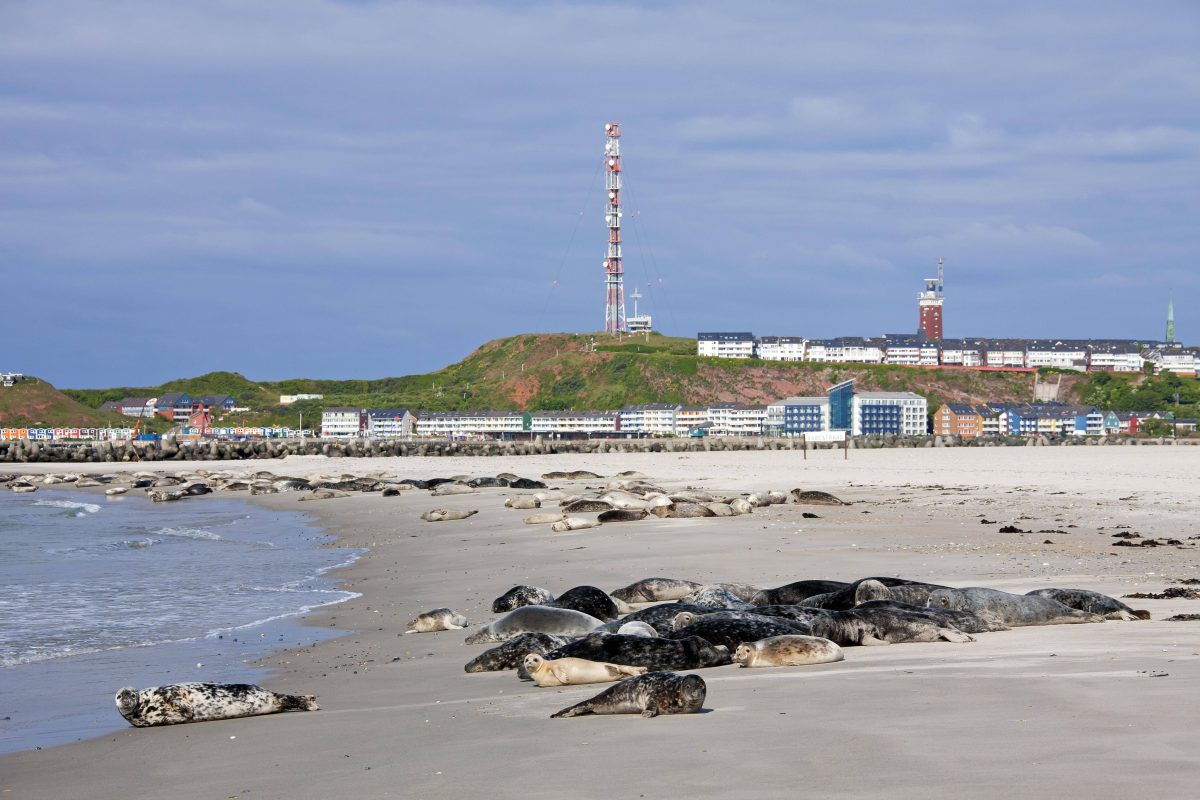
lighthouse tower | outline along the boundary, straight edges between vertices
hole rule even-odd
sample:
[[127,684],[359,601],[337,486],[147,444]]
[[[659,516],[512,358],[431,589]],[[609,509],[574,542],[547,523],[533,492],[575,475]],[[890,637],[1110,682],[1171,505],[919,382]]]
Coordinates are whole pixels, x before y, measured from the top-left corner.
[[940,341],[943,337],[943,306],[944,300],[943,261],[940,257],[937,262],[938,270],[937,278],[925,278],[925,290],[918,295],[919,305],[919,324],[918,331],[927,341]]

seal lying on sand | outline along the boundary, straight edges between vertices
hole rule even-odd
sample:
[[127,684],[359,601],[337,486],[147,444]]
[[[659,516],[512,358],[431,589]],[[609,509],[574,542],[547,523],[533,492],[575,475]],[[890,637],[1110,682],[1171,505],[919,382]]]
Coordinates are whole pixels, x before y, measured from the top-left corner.
[[726,609],[752,609],[753,605],[745,601],[737,595],[723,587],[717,586],[708,586],[683,598],[683,602],[691,603],[699,606]]
[[552,607],[559,608],[571,609],[588,614],[604,622],[616,620],[619,615],[619,609],[613,599],[601,589],[593,586],[578,586],[568,590],[556,599],[544,604]]
[[703,584],[679,579],[655,577],[641,580],[616,590],[610,593],[613,597],[628,603],[645,603],[676,600],[684,597],[702,588]]
[[544,605],[554,600],[554,595],[547,590],[537,587],[518,584],[493,601],[492,608],[493,613],[504,613],[526,605]]
[[706,614],[687,626],[666,634],[664,638],[673,639],[698,636],[714,645],[723,646],[732,652],[741,644],[775,636],[797,634],[808,635],[814,632],[807,624],[781,618],[774,620],[712,618]]
[[875,599],[893,599],[914,604],[925,605],[929,595],[935,590],[949,587],[913,582],[905,579],[892,577],[871,577],[857,580],[838,590],[824,594],[812,596],[800,602],[806,605],[834,610],[849,610],[859,603]]
[[478,510],[444,509],[435,509],[422,514],[420,518],[425,521],[431,522],[466,519],[478,513]]
[[640,714],[646,718],[652,718],[660,714],[674,714],[697,713],[702,708],[706,695],[706,683],[699,675],[680,676],[670,672],[653,672],[624,680],[590,699],[564,709],[552,715],[552,719],[593,714]]
[[678,614],[685,611],[701,614],[711,613],[715,609],[684,603],[672,602],[647,607],[631,613],[619,620],[605,624],[602,629],[611,632],[617,632],[621,625],[632,622],[643,622],[651,626],[661,635],[668,633],[673,630],[673,621]]
[[131,687],[123,688],[116,693],[115,700],[119,713],[135,727],[145,727],[225,719],[292,711],[316,711],[320,708],[313,696],[300,696],[276,693],[251,684],[224,684],[189,682],[137,690]]
[[927,604],[931,607],[970,611],[980,616],[991,617],[1013,627],[1043,625],[1104,622],[1104,617],[1070,608],[1051,598],[1028,595],[1018,595],[983,587],[971,587],[962,589],[940,589],[931,594]]
[[841,581],[823,580],[801,580],[777,588],[761,590],[750,598],[750,602],[756,605],[782,605],[797,604],[812,596],[834,592],[844,588],[850,584]]
[[797,666],[837,662],[844,659],[842,648],[828,639],[817,637],[798,635],[782,635],[739,645],[732,660],[744,667]]
[[1074,609],[1103,616],[1107,619],[1120,620],[1150,619],[1150,612],[1145,610],[1135,610],[1116,599],[1093,591],[1073,589],[1047,588],[1028,592],[1026,596],[1037,596],[1050,598]]
[[854,610],[891,609],[921,615],[948,627],[953,627],[969,634],[1010,630],[1010,627],[989,616],[982,617],[971,612],[915,605],[893,600],[873,600],[856,606]]
[[658,637],[658,631],[647,623],[640,621],[628,621],[621,620],[622,623],[616,632],[623,635],[629,635],[653,638]]
[[466,617],[448,608],[438,608],[419,615],[407,624],[406,633],[419,633],[461,629],[470,624]]
[[682,636],[677,639],[655,638],[617,634],[595,633],[544,654],[547,659],[573,657],[633,666],[643,666],[651,670],[695,669],[725,665],[731,663],[728,648],[714,646],[706,640],[693,636]]
[[942,640],[952,642],[971,642],[975,639],[959,629],[925,615],[888,608],[856,608],[848,611],[835,611],[826,616],[815,618],[811,624],[812,635],[826,638],[842,646],[861,645],[883,645],[908,642],[932,642]]
[[599,662],[571,657],[549,660],[538,654],[530,654],[525,657],[523,664],[526,672],[538,687],[551,687],[616,681],[628,677],[644,674],[647,668]]
[[549,651],[569,643],[571,638],[536,632],[529,632],[520,634],[499,645],[484,652],[464,666],[464,671],[470,673],[516,669],[522,665],[526,655],[533,653],[543,655]]
[[527,632],[539,632],[565,636],[582,636],[603,624],[601,620],[585,613],[569,609],[555,608],[542,605],[530,605],[518,608],[480,629],[465,640],[467,644],[473,644],[505,641],[519,634]]

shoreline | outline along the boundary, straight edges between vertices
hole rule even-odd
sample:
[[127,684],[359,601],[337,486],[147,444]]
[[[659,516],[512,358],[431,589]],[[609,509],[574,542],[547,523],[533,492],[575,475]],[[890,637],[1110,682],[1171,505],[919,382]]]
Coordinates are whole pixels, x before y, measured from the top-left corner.
[[[77,744],[0,756],[0,786],[18,797],[155,796],[155,782],[170,781],[174,797],[253,796],[290,797],[337,792],[358,796],[440,797],[490,791],[498,797],[562,796],[577,778],[576,754],[621,765],[609,788],[582,797],[651,790],[673,796],[723,794],[730,779],[755,781],[768,797],[794,791],[797,754],[816,780],[859,773],[876,780],[822,784],[831,796],[870,796],[885,775],[898,796],[913,796],[922,779],[961,794],[1034,796],[1162,794],[1175,797],[1200,760],[1177,749],[1186,730],[1180,699],[1200,687],[1194,623],[1162,623],[1162,616],[1200,610],[1185,600],[1140,600],[1156,621],[1024,629],[985,635],[970,645],[924,644],[852,649],[842,664],[779,670],[704,669],[712,714],[651,721],[618,718],[550,723],[549,712],[595,692],[598,686],[536,691],[507,673],[463,674],[462,664],[481,650],[462,645],[462,631],[403,636],[403,624],[418,612],[446,604],[468,615],[473,628],[492,619],[490,600],[517,582],[543,585],[555,592],[586,582],[607,589],[653,574],[776,585],[797,579],[892,574],[956,585],[987,585],[1014,591],[1062,583],[1118,596],[1198,574],[1197,549],[1109,547],[1114,526],[1128,524],[1150,535],[1197,536],[1200,501],[1190,486],[1200,451],[1181,449],[1038,448],[1031,450],[900,450],[841,453],[742,452],[527,456],[512,459],[432,458],[329,460],[311,457],[256,464],[155,464],[155,469],[262,469],[291,474],[388,471],[406,478],[508,469],[531,478],[551,469],[638,470],[663,483],[732,490],[820,488],[856,503],[844,508],[816,508],[822,520],[798,520],[799,507],[785,506],[738,518],[629,523],[562,535],[519,524],[521,513],[500,508],[508,489],[437,498],[416,490],[391,499],[369,494],[302,505],[341,546],[369,548],[354,564],[324,574],[360,597],[303,615],[303,625],[352,631],[310,647],[275,652],[254,663],[276,671],[264,684],[277,691],[318,694],[323,711],[152,729],[128,729]],[[1002,536],[975,516],[981,510],[993,519],[1071,533]],[[481,510],[463,522],[420,523],[416,514],[438,505]],[[1084,741],[1057,765],[1037,753],[1061,748],[1065,735],[1101,738],[1090,757]],[[139,470],[151,465],[43,465],[28,472]],[[254,497],[267,508],[297,510],[295,493]],[[517,764],[539,776],[536,785],[495,777]],[[1000,780],[1009,758],[1036,766]],[[719,764],[724,780],[695,782]],[[1152,771],[1132,784],[1130,762]],[[1144,680],[1138,670],[1170,673],[1161,680]],[[865,746],[881,761],[864,770]],[[937,748],[960,755],[947,767]],[[1021,722],[1009,721],[1015,708],[1030,709]],[[1016,751],[1001,764],[1000,741]]]

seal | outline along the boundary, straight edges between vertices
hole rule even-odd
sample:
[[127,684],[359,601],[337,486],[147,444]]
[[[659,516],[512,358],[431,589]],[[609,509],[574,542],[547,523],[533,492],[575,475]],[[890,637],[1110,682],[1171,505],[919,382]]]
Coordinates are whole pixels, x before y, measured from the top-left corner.
[[610,593],[613,597],[628,603],[645,603],[677,600],[702,588],[702,584],[680,579],[656,577],[641,580],[616,590]]
[[425,521],[429,522],[433,522],[465,519],[478,513],[478,510],[444,509],[436,509],[422,514],[420,518]]
[[516,489],[546,489],[547,485],[543,481],[520,477],[509,481],[509,487]]
[[541,655],[570,642],[571,638],[536,632],[529,632],[520,634],[499,645],[488,650],[473,659],[464,666],[464,671],[470,673],[516,669],[521,666],[526,655],[533,653]]
[[523,664],[526,672],[538,687],[550,687],[608,682],[620,680],[624,678],[643,674],[647,671],[645,667],[637,667],[599,662],[570,657],[551,660],[546,660],[542,655],[530,653],[524,659]]
[[806,491],[796,488],[790,492],[796,504],[813,505],[826,505],[830,506],[849,505],[849,504],[826,492],[820,491]]
[[632,621],[628,622],[623,622],[616,632],[622,635],[628,635],[652,638],[658,637],[658,631],[646,622],[638,621]]
[[631,666],[643,666],[650,670],[674,670],[706,668],[731,664],[728,648],[714,646],[706,640],[695,636],[683,636],[673,639],[605,633],[595,633],[545,653],[546,658],[576,657]]
[[599,513],[597,520],[601,523],[622,522],[642,520],[646,518],[648,514],[647,510],[637,509],[629,509],[616,508]]
[[846,611],[834,611],[825,616],[814,619],[811,625],[813,635],[826,638],[842,646],[864,645],[871,646],[910,642],[932,642],[942,640],[950,642],[971,642],[976,640],[968,634],[929,616],[890,608],[856,608]]
[[931,594],[928,601],[930,607],[970,611],[980,616],[988,616],[1012,627],[1063,624],[1104,622],[1105,617],[1071,608],[1051,598],[1032,595],[1018,595],[984,587],[970,587],[962,589],[939,589]]
[[696,713],[701,710],[706,696],[706,683],[699,675],[680,676],[670,672],[650,672],[645,674],[626,679],[607,689],[594,697],[556,712],[550,718],[561,718],[595,714],[640,714],[647,719],[662,714],[677,714]]
[[528,516],[522,519],[524,524],[549,524],[556,523],[564,519],[564,515],[560,513],[541,513]]
[[955,628],[969,634],[1010,630],[1010,627],[987,615],[980,616],[972,612],[922,606],[918,606],[894,600],[872,600],[858,605],[856,609],[868,610],[874,608],[887,608],[924,616],[945,626]]
[[797,666],[830,663],[844,660],[844,653],[841,647],[830,640],[818,637],[799,635],[783,635],[746,643],[739,645],[732,660],[745,668],[781,666]]
[[787,605],[798,604],[813,596],[837,591],[849,585],[847,582],[827,580],[801,580],[780,587],[761,590],[750,598],[750,602],[756,605]]
[[567,514],[588,513],[601,512],[613,510],[614,506],[609,502],[597,499],[592,499],[585,498],[581,499],[576,499],[561,505],[563,512]]
[[470,624],[466,617],[448,608],[437,608],[419,615],[407,624],[406,633],[419,633],[440,631],[444,630],[461,629]]
[[583,517],[569,516],[561,519],[557,522],[553,523],[551,527],[554,532],[564,532],[582,530],[599,527],[601,523],[596,520],[589,520]]
[[597,587],[584,585],[569,589],[556,599],[543,604],[552,607],[576,610],[592,616],[604,622],[616,620],[619,615],[619,610],[613,599],[606,593]]
[[467,481],[467,485],[474,488],[501,488],[510,486],[510,479],[501,477],[482,476],[473,478]]
[[678,614],[685,611],[689,611],[699,614],[712,613],[714,609],[678,602],[672,602],[647,607],[631,613],[619,620],[610,623],[606,623],[603,629],[612,632],[617,632],[622,624],[632,622],[645,622],[655,629],[660,635],[670,632],[673,628],[673,621]]
[[682,598],[683,602],[691,603],[699,606],[723,609],[739,609],[752,608],[752,604],[745,602],[742,598],[722,586],[707,586]]
[[522,585],[513,587],[502,595],[494,600],[492,604],[492,612],[497,613],[504,613],[523,606],[532,605],[544,605],[554,600],[554,595],[547,590],[537,587]]
[[1135,610],[1116,599],[1093,591],[1076,589],[1046,588],[1028,592],[1027,596],[1047,597],[1074,609],[1103,616],[1111,620],[1150,620],[1150,612],[1145,610]]
[[135,727],[146,727],[226,719],[291,711],[314,711],[320,709],[315,697],[275,693],[253,684],[225,684],[189,682],[142,689],[127,687],[118,691],[115,696],[116,707],[120,714]]
[[513,509],[527,510],[540,508],[541,502],[538,498],[528,495],[509,497],[504,503],[505,507]]
[[848,610],[858,603],[874,599],[894,599],[924,605],[930,593],[936,589],[949,588],[938,585],[920,583],[893,577],[872,577],[857,580],[840,589],[825,594],[815,595],[800,601],[805,605],[833,610]]
[[571,637],[582,636],[601,625],[602,621],[588,614],[570,609],[556,608],[544,605],[527,605],[516,609],[480,629],[465,640],[467,644],[474,644],[505,641],[521,633],[530,632],[539,632]]
[[770,620],[762,619],[735,619],[713,618],[713,615],[706,615],[695,620],[684,627],[665,634],[665,638],[673,639],[697,636],[716,646],[722,646],[732,653],[742,642],[751,642],[774,636],[795,634],[810,635],[815,633],[814,629],[802,623],[780,618]]

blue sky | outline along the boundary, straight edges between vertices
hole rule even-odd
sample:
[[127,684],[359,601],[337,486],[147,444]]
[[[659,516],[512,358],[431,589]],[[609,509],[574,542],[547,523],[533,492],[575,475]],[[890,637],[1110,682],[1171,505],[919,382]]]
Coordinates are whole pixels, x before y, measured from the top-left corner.
[[225,368],[259,379],[400,375],[437,369],[492,338],[528,331],[589,331],[602,327],[605,233],[598,177],[605,121],[622,122],[626,183],[626,282],[665,333],[730,330],[823,337],[915,330],[915,294],[940,255],[947,263],[946,336],[1162,337],[1168,292],[1174,292],[1179,337],[1200,343],[1200,3],[446,3],[217,0],[201,3],[33,0],[0,4],[0,264],[3,284],[0,367],[40,375],[63,387],[145,384]]

